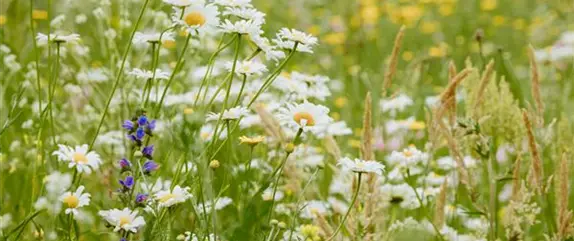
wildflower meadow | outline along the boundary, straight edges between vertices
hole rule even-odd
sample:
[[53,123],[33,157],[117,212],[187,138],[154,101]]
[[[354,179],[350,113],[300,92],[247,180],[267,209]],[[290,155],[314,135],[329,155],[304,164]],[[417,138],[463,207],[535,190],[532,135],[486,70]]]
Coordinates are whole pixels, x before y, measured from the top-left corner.
[[33,240],[103,241],[515,241],[574,241],[574,164],[574,1],[560,0],[0,0],[0,241]]

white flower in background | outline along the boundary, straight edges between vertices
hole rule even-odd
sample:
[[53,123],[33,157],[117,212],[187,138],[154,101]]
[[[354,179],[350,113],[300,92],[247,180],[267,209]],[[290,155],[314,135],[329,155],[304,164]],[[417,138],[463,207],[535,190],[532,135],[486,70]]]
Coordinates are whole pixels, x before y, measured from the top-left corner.
[[301,207],[298,208],[301,208],[300,217],[302,218],[309,219],[313,219],[318,215],[325,216],[329,216],[330,214],[330,209],[329,211],[330,206],[328,202],[321,201],[315,200],[305,202]]
[[105,82],[109,80],[109,72],[104,68],[91,68],[83,70],[76,75],[76,78],[82,83],[87,83],[94,82],[98,83]]
[[225,7],[252,7],[251,2],[251,0],[215,0],[214,3],[220,6]]
[[253,20],[240,20],[233,22],[229,21],[231,20],[226,19],[224,22],[219,25],[219,26],[224,33],[232,33],[247,34],[251,36],[259,36],[259,35],[264,32],[261,30],[261,23]]
[[433,186],[438,186],[442,185],[447,178],[447,177],[436,173],[431,171],[425,178],[426,183]]
[[181,14],[181,10],[176,11],[172,17],[172,20],[177,23],[186,27],[190,33],[194,33],[195,31],[204,32],[211,32],[216,29],[219,24],[219,13],[218,9],[215,5],[211,4],[206,4],[202,2],[198,2],[186,7],[183,14],[183,18],[179,19]]
[[58,160],[61,161],[68,162],[68,167],[71,168],[75,167],[78,172],[82,173],[84,172],[89,174],[93,170],[97,170],[102,162],[99,155],[93,151],[88,151],[88,145],[75,146],[75,148],[66,145],[58,144],[59,150],[53,152],[53,155],[57,156]]
[[262,199],[265,201],[270,201],[274,198],[275,201],[279,201],[283,199],[284,195],[284,194],[282,191],[278,190],[277,189],[275,195],[273,195],[273,188],[267,188],[262,194]]
[[53,196],[59,196],[64,192],[71,186],[72,182],[72,177],[70,174],[66,173],[61,173],[57,171],[54,172],[50,173],[51,174],[45,177],[44,176],[45,187],[48,194],[48,195]]
[[[272,40],[276,45],[279,48],[288,50],[292,50],[295,48],[296,42],[284,39],[277,37],[276,38]],[[309,53],[313,53],[312,46],[301,44],[297,44],[297,48],[296,51],[299,52]]]
[[189,187],[187,187],[183,188],[178,185],[176,185],[173,189],[173,191],[167,190],[160,191],[154,194],[155,199],[159,202],[159,206],[162,207],[170,207],[176,204],[182,203],[192,197],[192,196],[189,192]]
[[398,112],[403,111],[409,106],[413,105],[413,100],[408,96],[404,94],[401,94],[397,96],[390,99],[382,99],[380,102],[380,106],[383,112],[390,112],[391,115],[395,115],[397,111]]
[[155,77],[153,72],[149,70],[144,70],[137,68],[135,68],[131,70],[133,71],[128,72],[128,74],[134,76],[139,79],[145,79],[143,80],[151,79],[152,77],[156,79],[161,79],[166,80],[170,78],[170,73],[162,71],[161,69],[156,69],[155,72]]
[[318,44],[318,39],[315,37],[311,35],[301,31],[294,29],[293,29],[284,28],[280,29],[277,35],[278,38],[300,43],[300,44],[311,47],[312,46]]
[[345,121],[337,121],[339,122],[334,122],[328,125],[326,129],[326,132],[324,133],[319,134],[318,137],[324,137],[325,135],[336,136],[343,136],[352,134],[352,130],[348,127]]
[[467,218],[463,223],[464,226],[469,229],[476,232],[481,233],[485,233],[489,232],[487,231],[489,226],[488,221],[486,218],[480,217],[478,218]]
[[[200,136],[203,141],[211,141],[213,138],[215,129],[214,125],[210,124],[204,124],[200,130]],[[227,136],[227,132],[226,128],[221,129],[223,130],[218,131],[218,135],[220,140],[222,140],[226,138]]]
[[245,20],[251,20],[257,23],[261,24],[265,23],[265,16],[266,14],[257,10],[258,9],[243,7],[228,7],[223,11],[223,15],[229,15],[238,17]]
[[159,40],[164,41],[169,40],[173,41],[175,40],[172,32],[166,32],[162,35],[161,33],[153,32],[148,32],[144,33],[140,32],[136,32],[135,34],[132,42],[135,44],[150,43],[158,43],[161,41]]
[[46,45],[48,42],[48,40],[55,43],[57,42],[64,43],[77,43],[80,39],[80,38],[79,34],[71,34],[67,35],[61,34],[50,34],[49,36],[45,34],[39,33],[38,33],[36,37],[37,44],[40,46]]
[[194,3],[195,0],[163,0],[164,3],[172,5],[178,7],[185,7],[190,5]]
[[156,183],[150,183],[140,182],[140,186],[143,192],[146,193],[156,193],[163,190],[168,189],[171,187],[172,181],[170,180],[165,180],[165,181],[160,177],[154,182]]
[[[238,106],[225,110],[222,115],[222,120],[236,120],[240,118],[249,114],[249,110],[247,108],[240,106]],[[206,120],[209,121],[215,121],[219,119],[220,114],[218,113],[212,113],[214,112],[207,114]]]
[[83,186],[79,186],[75,192],[67,192],[60,196],[60,201],[61,201],[66,205],[65,214],[69,214],[71,213],[75,215],[79,214],[78,213],[78,208],[89,205],[90,201],[90,197],[91,195],[87,193],[81,193],[84,191],[85,187]]
[[263,51],[267,60],[277,61],[281,59],[285,58],[285,53],[282,51],[275,49],[278,47],[271,45],[270,41],[266,38],[261,36],[251,36],[251,41],[257,46],[259,50]]
[[121,230],[128,232],[136,233],[138,229],[145,225],[145,221],[143,217],[137,215],[139,211],[133,211],[128,208],[124,208],[123,210],[115,209],[100,211],[98,213],[101,217],[105,219],[110,225],[114,227],[114,232],[117,232]]
[[385,168],[386,167],[382,164],[376,161],[368,161],[359,159],[355,159],[353,160],[347,157],[344,157],[338,161],[338,165],[343,167],[341,168],[352,171],[358,173],[375,173],[381,175]]
[[297,104],[288,104],[284,107],[279,108],[277,115],[281,123],[295,130],[301,128],[306,132],[309,131],[316,133],[320,132],[325,130],[329,124],[333,122],[333,120],[328,114],[330,110],[326,107],[321,105],[317,105],[304,101],[303,103]]
[[409,146],[409,147],[400,152],[396,151],[393,151],[388,159],[389,164],[397,166],[403,168],[410,168],[425,164],[427,163],[429,157],[427,153],[422,152],[413,146]]
[[7,213],[0,216],[0,233],[2,233],[2,231],[10,225],[11,225],[12,221],[12,215],[9,213]]
[[420,205],[416,196],[416,194],[412,188],[407,184],[404,183],[396,185],[390,184],[384,184],[380,189],[381,198],[383,202],[380,204],[384,207],[389,207],[392,205],[396,205],[402,208],[409,209],[414,209],[419,207]]
[[[239,61],[236,63],[235,72],[236,74],[249,76],[252,75],[261,75],[267,71],[267,69],[265,65],[260,63],[256,61],[251,61],[248,60],[244,61]],[[230,72],[233,66],[233,62],[228,62],[225,64],[225,68]]]
[[[215,202],[215,210],[221,210],[233,203],[233,199],[232,199],[228,197],[219,197]],[[205,208],[205,212],[210,213],[212,210],[212,203],[208,201],[207,203],[201,204],[201,203],[197,205],[196,210],[198,210],[199,213],[203,214]]]

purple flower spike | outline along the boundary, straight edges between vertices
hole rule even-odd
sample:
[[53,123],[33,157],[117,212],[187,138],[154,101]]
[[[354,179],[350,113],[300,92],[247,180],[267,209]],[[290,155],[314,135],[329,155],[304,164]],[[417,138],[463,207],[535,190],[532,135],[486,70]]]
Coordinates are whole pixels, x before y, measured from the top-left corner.
[[127,176],[125,180],[119,180],[119,183],[126,189],[131,189],[133,187],[134,183],[134,178],[131,176]]
[[148,128],[151,132],[152,131],[155,129],[156,125],[156,120],[153,120],[149,122],[148,124]]
[[153,161],[149,160],[151,161],[146,161],[143,165],[144,173],[148,174],[158,169],[159,167],[159,165]]
[[125,120],[122,125],[122,128],[126,129],[128,131],[132,131],[134,127],[134,123],[133,122],[129,120]]
[[120,164],[121,169],[127,169],[131,168],[131,164],[129,160],[128,162],[128,160],[124,158],[119,161],[119,166]]
[[150,145],[145,147],[144,147],[142,151],[143,155],[149,158],[147,159],[153,159],[150,157],[152,157],[154,149],[154,145]]
[[141,204],[142,204],[148,199],[148,195],[147,194],[143,194],[139,193],[136,196],[136,200],[135,198],[136,203]]
[[142,140],[145,135],[145,133],[144,129],[140,127],[141,128],[138,128],[136,132],[136,136],[135,136],[137,140]]
[[138,124],[139,126],[143,126],[147,124],[148,122],[147,117],[145,115],[141,115],[143,116],[140,116],[138,120]]

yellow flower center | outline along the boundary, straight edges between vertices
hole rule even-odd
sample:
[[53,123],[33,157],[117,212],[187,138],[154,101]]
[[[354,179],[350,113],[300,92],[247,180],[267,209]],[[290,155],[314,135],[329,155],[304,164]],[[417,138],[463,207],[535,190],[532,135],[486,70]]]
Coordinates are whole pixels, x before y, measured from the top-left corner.
[[293,120],[301,125],[302,125],[302,120],[306,120],[306,126],[314,126],[315,124],[314,118],[313,117],[310,113],[306,112],[296,112],[294,116]]
[[170,193],[171,194],[167,194],[160,198],[159,201],[159,202],[164,203],[175,197],[175,195]]
[[131,222],[131,218],[128,216],[121,216],[119,220],[119,226],[122,227],[127,224],[130,224]]
[[413,155],[414,154],[410,151],[408,150],[404,150],[406,151],[403,151],[404,156],[409,157]]
[[74,196],[75,195],[72,195],[65,197],[63,200],[64,203],[67,204],[68,208],[74,208],[78,207],[79,203],[79,201],[78,197]]
[[80,164],[84,164],[88,163],[88,159],[87,158],[84,154],[76,152],[76,153],[73,154],[72,159],[75,162]]
[[193,26],[202,26],[205,24],[206,20],[205,16],[202,13],[195,11],[187,14],[184,18],[184,20],[188,25]]

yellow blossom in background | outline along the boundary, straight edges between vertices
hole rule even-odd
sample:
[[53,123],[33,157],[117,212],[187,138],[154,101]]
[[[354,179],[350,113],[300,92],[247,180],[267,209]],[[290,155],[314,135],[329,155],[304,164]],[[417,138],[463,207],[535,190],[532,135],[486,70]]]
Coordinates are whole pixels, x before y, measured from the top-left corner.
[[361,128],[355,128],[353,132],[354,132],[354,136],[359,137],[363,136],[362,135],[363,129]]
[[516,19],[515,19],[512,24],[515,29],[517,30],[521,30],[525,29],[526,25],[526,21],[524,19],[520,18]]
[[190,108],[184,108],[183,112],[185,113],[183,114],[190,114],[194,113],[194,109]]
[[171,49],[175,47],[176,46],[176,42],[173,40],[163,40],[162,42],[162,46],[165,48]]
[[99,67],[103,66],[102,62],[95,60],[97,61],[93,61],[91,64],[91,67],[95,68],[99,68]]
[[4,25],[6,22],[6,16],[2,15],[0,15],[0,25]]
[[349,139],[351,140],[348,140],[348,145],[353,148],[360,148],[362,143],[361,142],[360,140],[353,139]]
[[505,24],[506,20],[504,16],[498,15],[493,17],[492,22],[495,27],[500,26],[504,24]]
[[439,23],[435,21],[424,21],[420,26],[420,31],[423,33],[428,34],[436,32],[438,28]]
[[361,16],[364,23],[368,25],[372,25],[376,24],[379,18],[379,10],[377,6],[375,5],[367,5],[369,6],[364,6],[361,10]]
[[406,6],[401,8],[401,15],[403,23],[403,24],[407,25],[411,25],[415,23],[415,22],[419,20],[423,13],[423,9],[417,5],[409,5],[411,6]]
[[317,25],[313,25],[309,27],[308,27],[306,31],[311,34],[314,35],[319,35],[320,31],[320,27]]
[[253,146],[258,144],[264,141],[265,139],[265,137],[263,136],[256,136],[252,137],[242,136],[239,138],[241,144],[245,144]]
[[489,11],[494,10],[497,6],[497,0],[483,0],[480,2],[480,6],[481,10],[485,11]]
[[443,16],[448,16],[452,15],[454,11],[454,7],[453,4],[441,4],[438,10],[439,14],[441,14]]
[[420,121],[416,121],[414,122],[409,125],[409,129],[412,130],[421,130],[426,128],[426,126],[425,122]]
[[409,61],[413,59],[414,55],[411,51],[405,51],[404,53],[403,51],[402,58],[405,61]]
[[429,48],[429,56],[434,57],[444,57],[446,54],[446,49],[440,46],[437,46]]
[[44,10],[33,10],[32,13],[32,18],[35,20],[44,20],[48,19],[48,12]]
[[334,112],[329,115],[336,121],[340,120],[341,117],[339,113],[338,112]]
[[348,101],[346,97],[337,97],[335,101],[335,105],[337,108],[341,108],[345,106],[346,105]]
[[322,38],[322,42],[323,42],[330,45],[340,45],[346,42],[346,34],[343,32],[336,32],[334,33],[330,33],[326,35]]

